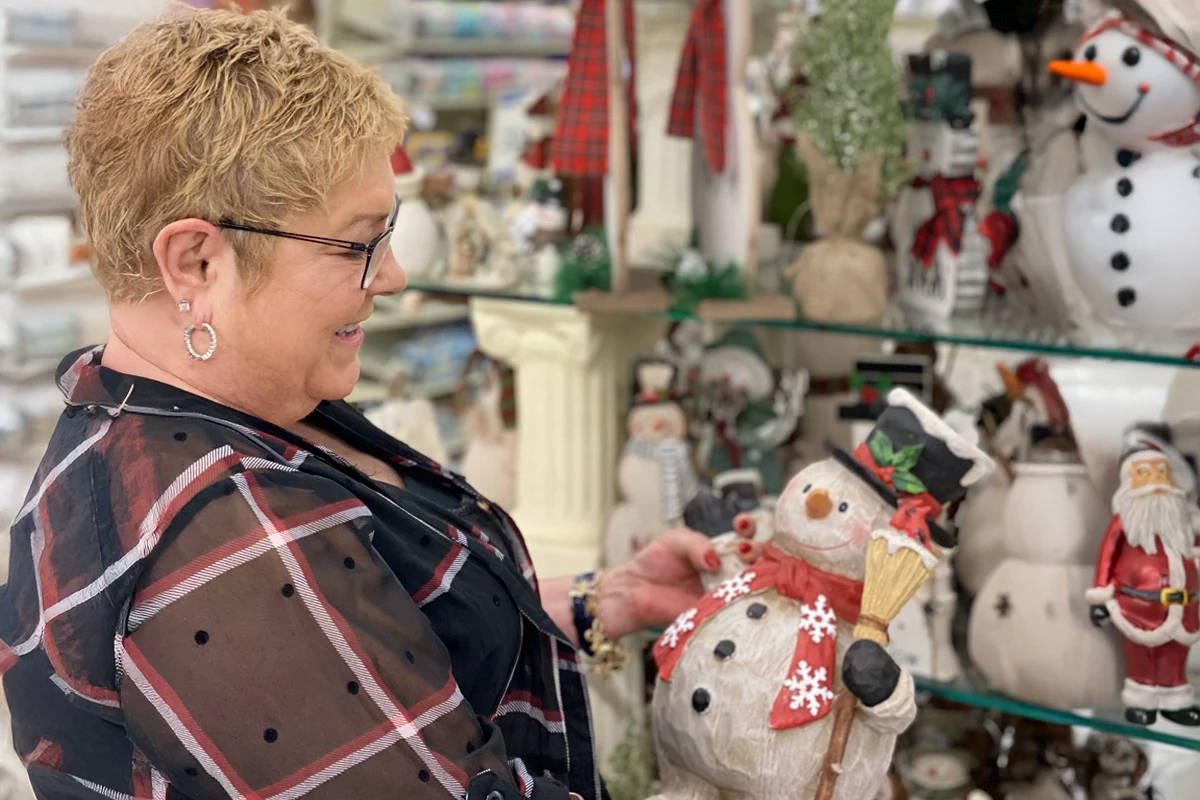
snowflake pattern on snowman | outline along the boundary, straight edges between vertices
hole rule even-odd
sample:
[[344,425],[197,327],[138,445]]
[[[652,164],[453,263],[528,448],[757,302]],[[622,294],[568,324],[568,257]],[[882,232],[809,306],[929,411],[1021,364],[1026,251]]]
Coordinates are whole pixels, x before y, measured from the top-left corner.
[[751,591],[750,587],[756,576],[755,571],[747,571],[726,581],[716,588],[713,593],[715,597],[724,600],[727,605],[744,596],[748,595]]
[[1200,246],[1200,229],[1195,224],[1200,206],[1200,12],[1180,10],[1178,0],[1139,0],[1137,18],[1115,10],[1104,16],[1078,43],[1073,60],[1051,62],[1051,71],[1076,83],[1076,101],[1087,118],[1088,130],[1095,130],[1113,149],[1114,158],[1107,166],[1088,170],[1071,186],[1064,199],[1065,249],[1055,260],[1056,275],[1076,309],[1072,320],[1089,340],[1192,356],[1200,336],[1200,289],[1192,278],[1194,253]]
[[801,604],[801,619],[798,626],[800,630],[808,633],[813,643],[818,644],[826,637],[836,638],[837,628],[836,629],[837,618],[835,613],[829,605],[827,597],[823,594],[818,596],[814,604]]
[[824,706],[832,703],[834,696],[829,684],[828,673],[825,667],[812,668],[806,660],[801,660],[797,666],[793,676],[784,683],[785,688],[791,692],[790,707],[793,711],[805,706],[811,716],[817,717]]
[[677,647],[682,636],[686,633],[694,630],[695,626],[694,620],[697,614],[697,608],[692,608],[682,613],[665,631],[662,637],[662,641],[672,648]]

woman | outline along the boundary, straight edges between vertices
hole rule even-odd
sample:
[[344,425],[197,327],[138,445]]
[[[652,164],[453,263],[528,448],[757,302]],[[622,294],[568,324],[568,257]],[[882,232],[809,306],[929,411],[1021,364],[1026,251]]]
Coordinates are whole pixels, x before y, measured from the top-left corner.
[[699,595],[699,572],[719,566],[707,538],[673,531],[627,566],[579,583],[581,599],[571,598],[572,580],[538,581],[513,521],[457,478],[376,429],[342,402],[359,377],[357,354],[374,295],[400,293],[406,280],[388,245],[396,208],[388,156],[405,131],[401,106],[382,81],[277,15],[195,11],[145,24],[101,57],[89,74],[68,139],[73,180],[93,249],[93,269],[109,295],[112,335],[106,346],[69,356],[58,375],[68,405],[13,532],[11,581],[0,596],[0,665],[14,720],[15,741],[40,798],[535,798],[602,797],[577,645],[584,631],[611,638],[669,621]]

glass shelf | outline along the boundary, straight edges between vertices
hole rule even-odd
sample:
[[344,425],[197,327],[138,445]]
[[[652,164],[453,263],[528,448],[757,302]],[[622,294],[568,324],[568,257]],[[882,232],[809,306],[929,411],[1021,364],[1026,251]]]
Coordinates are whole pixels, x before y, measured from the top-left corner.
[[1078,726],[1136,739],[1149,740],[1200,752],[1200,729],[1180,726],[1160,718],[1153,726],[1130,725],[1124,718],[1122,709],[1086,710],[1065,710],[1026,703],[1001,694],[976,689],[965,683],[943,683],[920,677],[913,677],[917,690],[948,701],[981,708],[991,709],[1018,716],[1055,724]]
[[[722,321],[730,325],[811,331],[885,339],[941,343],[1073,358],[1087,358],[1191,368],[1200,366],[1200,362],[1190,361],[1181,356],[1126,350],[1118,347],[1080,344],[1071,341],[1066,330],[999,305],[977,316],[938,321],[920,318],[895,305],[879,323],[861,325],[827,324],[800,319],[778,321],[744,320]],[[409,290],[461,297],[477,297],[565,305],[548,294],[525,288],[499,289],[478,288],[468,285],[449,285],[431,282],[413,281],[409,283]],[[648,315],[676,321],[696,320],[693,315],[673,311]]]

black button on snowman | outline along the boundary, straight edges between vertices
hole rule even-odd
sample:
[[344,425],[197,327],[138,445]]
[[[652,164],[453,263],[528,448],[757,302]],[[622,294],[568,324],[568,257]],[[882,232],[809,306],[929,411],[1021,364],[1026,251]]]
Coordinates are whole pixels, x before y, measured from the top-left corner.
[[1066,243],[1075,282],[1100,319],[1114,328],[1146,332],[1132,336],[1186,349],[1200,340],[1200,284],[1193,279],[1195,253],[1200,250],[1200,121],[1200,2],[1196,0],[1140,0],[1136,16],[1110,12],[1085,34],[1072,61],[1053,62],[1050,70],[1076,83],[1076,100],[1088,117],[1088,129],[1097,131],[1114,148],[1112,165],[1087,171],[1068,191],[1065,206]]

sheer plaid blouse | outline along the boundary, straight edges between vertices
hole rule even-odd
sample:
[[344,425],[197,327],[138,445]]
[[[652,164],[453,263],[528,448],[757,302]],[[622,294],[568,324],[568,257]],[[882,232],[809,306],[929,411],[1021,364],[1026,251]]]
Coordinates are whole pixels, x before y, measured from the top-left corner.
[[161,384],[100,368],[99,349],[68,357],[59,377],[68,405],[12,533],[10,584],[0,589],[0,669],[14,721],[14,739],[40,798],[254,798],[439,798],[559,800],[602,797],[582,676],[575,652],[541,607],[527,551],[512,521],[458,478],[384,435],[346,405],[325,403],[307,421],[398,467],[406,488],[386,491],[336,456],[269,424]]

